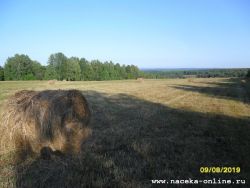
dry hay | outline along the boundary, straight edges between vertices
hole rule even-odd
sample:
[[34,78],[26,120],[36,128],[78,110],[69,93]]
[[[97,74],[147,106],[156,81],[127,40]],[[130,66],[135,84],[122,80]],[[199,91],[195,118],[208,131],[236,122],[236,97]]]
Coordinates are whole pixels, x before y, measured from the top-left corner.
[[144,78],[140,77],[136,79],[138,80],[136,81],[142,82],[140,83],[144,82]]
[[39,153],[45,148],[51,148],[52,151],[60,151],[63,153],[78,153],[81,149],[81,143],[92,133],[88,126],[90,119],[90,112],[87,101],[79,91],[75,90],[46,90],[41,92],[24,90],[16,93],[9,99],[1,118],[1,124],[0,129],[1,133],[0,144],[2,151],[8,151],[12,150],[19,151],[26,154]]
[[56,81],[57,80],[49,80],[48,83],[50,85],[54,85]]

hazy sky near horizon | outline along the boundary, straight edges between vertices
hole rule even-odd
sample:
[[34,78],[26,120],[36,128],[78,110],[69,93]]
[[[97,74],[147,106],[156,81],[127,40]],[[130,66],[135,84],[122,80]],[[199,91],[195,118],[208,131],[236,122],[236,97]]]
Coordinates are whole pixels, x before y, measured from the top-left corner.
[[84,57],[89,60],[95,59],[108,60],[123,64],[134,64],[142,68],[231,68],[250,67],[250,1],[246,0],[156,0],[152,1],[130,0],[119,1],[115,0],[47,0],[0,0],[0,65],[4,65],[6,59],[17,53],[27,54],[31,59],[36,60],[45,65],[50,54],[58,52],[62,52],[69,57],[71,56]]

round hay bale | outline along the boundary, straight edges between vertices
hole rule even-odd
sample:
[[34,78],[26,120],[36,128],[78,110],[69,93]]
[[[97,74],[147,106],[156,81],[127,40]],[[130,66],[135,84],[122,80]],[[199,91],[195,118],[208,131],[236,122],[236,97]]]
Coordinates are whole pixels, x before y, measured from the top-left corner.
[[6,151],[14,149],[23,153],[40,153],[43,148],[50,148],[54,151],[60,151],[63,153],[78,153],[81,149],[81,143],[91,134],[91,130],[88,126],[91,114],[86,100],[79,90],[47,90],[38,92],[34,91],[23,90],[14,94],[8,101],[5,106],[5,110],[1,118],[1,124],[0,128],[1,134],[0,145],[1,149]]
[[49,80],[48,83],[50,85],[54,85],[56,81],[57,80]]

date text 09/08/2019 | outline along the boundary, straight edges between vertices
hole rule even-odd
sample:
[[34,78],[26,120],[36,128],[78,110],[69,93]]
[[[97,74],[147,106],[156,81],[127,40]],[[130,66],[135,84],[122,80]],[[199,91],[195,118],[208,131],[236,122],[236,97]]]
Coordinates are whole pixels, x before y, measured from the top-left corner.
[[200,173],[240,173],[241,170],[240,167],[200,167]]

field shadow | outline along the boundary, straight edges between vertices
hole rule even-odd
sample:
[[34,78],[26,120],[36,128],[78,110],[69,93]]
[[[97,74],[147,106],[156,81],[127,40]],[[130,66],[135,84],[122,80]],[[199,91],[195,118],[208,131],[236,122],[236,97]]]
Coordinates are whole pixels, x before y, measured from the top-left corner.
[[[89,102],[92,112],[92,118],[90,126],[93,132],[92,136],[83,144],[81,156],[55,156],[49,160],[45,160],[40,157],[25,161],[16,167],[16,187],[20,188],[27,187],[152,187],[151,179],[186,179],[190,178],[199,179],[213,178],[244,179],[250,178],[250,162],[249,158],[250,154],[250,118],[241,119],[215,114],[206,114],[170,108],[157,103],[154,103],[128,95],[122,94],[111,95],[94,91],[83,91],[84,94]],[[234,174],[201,174],[199,169],[204,166],[237,166],[241,167],[241,173],[236,175]]]
[[229,99],[242,102],[245,103],[250,103],[250,81],[248,80],[243,80],[239,78],[232,78],[230,79],[224,79],[223,82],[198,82],[196,81],[195,83],[209,84],[209,86],[205,86],[187,85],[180,85],[170,86],[174,88],[182,90],[196,92],[210,96],[219,98],[224,99]]

